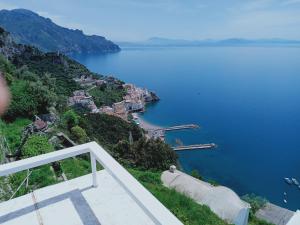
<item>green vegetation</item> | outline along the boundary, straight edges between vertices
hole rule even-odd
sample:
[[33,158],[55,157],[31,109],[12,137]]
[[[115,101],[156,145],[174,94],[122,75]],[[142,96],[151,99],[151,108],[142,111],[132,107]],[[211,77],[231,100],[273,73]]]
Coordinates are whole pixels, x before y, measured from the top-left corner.
[[91,166],[89,158],[88,159],[87,161],[86,159],[79,157],[75,157],[77,158],[68,159],[61,161],[61,167],[63,172],[64,172],[68,179],[71,179],[91,173]]
[[[82,118],[81,125],[91,139],[95,140],[103,146],[110,150],[112,155],[117,159],[127,165],[149,169],[163,170],[168,168],[172,164],[176,164],[177,157],[173,150],[166,144],[160,140],[148,140],[143,137],[143,131],[135,124],[126,122],[118,117],[102,114],[90,114]],[[130,132],[134,143],[129,143]]]
[[258,218],[254,216],[250,216],[248,225],[274,225],[272,224],[267,222],[263,220],[259,219]]
[[[54,172],[51,170],[49,165],[46,165],[33,169],[29,179],[28,186],[26,186],[26,183],[22,185],[18,192],[16,193],[14,197],[22,196],[22,195],[26,194],[31,191],[29,190],[34,190],[40,188],[53,184],[57,183]],[[1,190],[5,190],[1,193],[0,198],[2,200],[8,200],[22,183],[24,181],[28,174],[26,171],[21,171],[23,172],[16,173],[6,178],[1,176],[0,181],[0,186]],[[7,187],[9,186],[10,188]]]
[[22,152],[22,156],[26,158],[27,158],[43,154],[48,153],[54,150],[52,145],[49,143],[47,138],[43,136],[35,135],[33,135],[29,137],[24,146]]
[[[185,224],[190,225],[194,225],[203,224],[207,225],[212,224],[228,224],[222,220],[218,217],[206,206],[200,205],[190,198],[174,190],[164,187],[160,179],[161,172],[152,172],[140,170],[133,169],[129,169],[129,172],[140,182],[161,202],[178,218]],[[250,214],[249,225],[273,225],[257,218],[252,214]],[[254,205],[261,205],[261,198],[254,197],[257,200],[253,200],[254,195],[251,195],[250,200],[255,202]]]
[[266,199],[261,197],[254,194],[248,194],[243,196],[242,195],[242,199],[250,204],[251,207],[250,212],[250,216],[249,214],[250,220],[249,225],[271,225],[271,224],[259,219],[255,216],[255,213],[260,209],[264,207],[268,202]]
[[147,169],[163,170],[167,169],[170,165],[174,164],[176,165],[177,156],[174,151],[170,147],[170,146],[166,144],[162,141],[158,139],[154,140],[154,139],[147,140],[146,138],[140,138],[139,140],[130,145],[123,141],[114,146],[113,152],[118,154],[117,156],[128,161],[131,166]]
[[61,124],[67,128],[67,129],[71,129],[73,127],[78,125],[79,124],[80,116],[73,110],[69,110],[65,112],[62,117],[62,123],[64,124]]
[[56,96],[49,90],[47,86],[45,86],[40,82],[33,82],[21,80],[15,80],[10,87],[10,89],[12,96],[12,100],[8,111],[5,118],[9,120],[12,120],[18,117],[24,117],[31,118],[33,115],[38,114],[46,113],[48,109],[54,101]]
[[199,174],[198,170],[192,170],[191,172],[191,176],[192,176],[197,179],[202,180],[203,180],[202,176]]
[[8,146],[12,153],[14,152],[17,147],[21,144],[21,137],[22,131],[27,125],[31,123],[31,121],[27,119],[23,119],[19,118],[14,121],[15,122],[9,123],[7,123],[3,121],[0,119],[0,135],[2,135],[5,137],[8,144]]
[[[83,143],[90,140],[95,140],[111,153],[119,162],[128,167],[133,175],[185,224],[218,224],[223,225],[227,224],[217,217],[208,207],[200,205],[184,195],[163,186],[160,180],[161,171],[166,169],[172,164],[176,164],[177,157],[174,151],[166,144],[160,140],[146,139],[143,130],[133,123],[127,122],[117,117],[101,114],[92,114],[65,107],[67,98],[74,90],[80,89],[78,85],[73,79],[81,75],[94,76],[87,68],[63,55],[54,53],[42,53],[38,49],[28,46],[15,45],[7,40],[7,33],[0,28],[0,49],[4,44],[11,43],[7,46],[10,62],[0,55],[0,70],[9,84],[12,96],[12,102],[3,120],[0,120],[0,135],[5,135],[9,148],[14,152],[19,146],[23,158],[35,156],[53,151],[54,147],[48,140],[52,134],[63,131],[77,143]],[[91,167],[88,155],[68,159],[51,165],[46,165],[33,169],[27,186],[23,185],[15,197],[25,194],[33,190],[56,183],[60,180],[62,172],[70,179],[90,173]],[[58,113],[59,121],[51,129],[50,133],[43,135],[31,135],[21,147],[21,131],[28,125],[35,114],[48,113],[51,108]],[[109,105],[122,99],[124,92],[121,81],[114,82],[113,78],[111,82],[107,85],[95,88],[91,92],[98,106]],[[4,178],[0,177],[0,200],[8,200],[17,189],[27,176],[27,170]],[[265,225],[265,223],[256,219],[252,211],[250,225]],[[262,206],[255,201],[247,199],[255,209]],[[192,175],[197,178],[202,178],[195,170]],[[61,147],[60,143],[55,145]]]
[[90,138],[95,140],[101,144],[101,145],[106,146],[110,148],[121,140],[129,140],[129,132],[131,132],[134,141],[136,141],[142,137],[142,130],[136,125],[132,123],[125,122],[125,121],[117,117],[103,114],[89,114],[82,118],[80,125],[83,129],[85,129],[87,134]]
[[95,53],[116,52],[120,50],[120,49],[117,45],[101,36],[94,35],[90,36],[85,35],[82,31],[65,28],[57,25],[49,19],[42,17],[31,11],[23,9],[15,9],[10,11],[4,10],[0,10],[0,24],[11,33],[15,40],[17,40],[21,43],[29,44],[37,47],[44,51],[62,51],[65,53]]
[[91,94],[89,95],[93,96],[94,101],[98,108],[99,107],[105,105],[111,106],[113,103],[122,101],[125,94],[125,90],[123,88],[113,87],[105,85],[100,86],[102,87],[97,87],[88,92]]
[[55,80],[56,86],[54,90],[56,94],[68,96],[75,90],[79,88],[78,84],[72,79],[77,77],[81,74],[86,72],[90,74],[86,68],[80,64],[64,56],[53,53],[42,53],[35,49],[31,47],[26,47],[25,51],[20,55],[15,56],[13,60],[14,65],[18,68],[22,68],[24,66],[28,67],[31,72],[40,75],[38,76],[43,78],[44,74],[50,74]]
[[133,174],[133,176],[141,182],[154,196],[168,208],[171,212],[175,214],[177,218],[181,220],[184,224],[193,225],[205,224],[206,225],[223,225],[228,224],[222,220],[215,215],[207,206],[199,205],[195,201],[184,195],[175,191],[176,190],[171,190],[163,186],[160,179],[160,172],[146,172],[135,170],[130,169],[129,171]]
[[77,143],[80,144],[86,143],[88,141],[88,137],[85,131],[85,130],[78,126],[76,126],[71,128],[71,133],[74,140],[76,140]]
[[261,197],[254,194],[247,194],[242,197],[243,200],[247,202],[251,205],[251,212],[254,214],[260,209],[264,207],[267,203],[268,201],[265,199]]

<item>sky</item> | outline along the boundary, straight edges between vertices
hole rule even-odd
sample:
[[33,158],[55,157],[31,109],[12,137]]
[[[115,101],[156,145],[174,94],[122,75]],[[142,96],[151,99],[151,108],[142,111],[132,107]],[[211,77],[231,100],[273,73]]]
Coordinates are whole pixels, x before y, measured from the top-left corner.
[[145,40],[151,37],[160,37],[176,39],[198,40],[203,39],[249,38],[247,39],[270,38],[300,39],[300,0],[75,0],[0,0],[0,9],[7,9],[22,8],[29,9],[38,13],[43,16],[51,19],[57,24],[65,27],[83,30],[87,34],[93,34],[102,35],[114,41],[136,41]]

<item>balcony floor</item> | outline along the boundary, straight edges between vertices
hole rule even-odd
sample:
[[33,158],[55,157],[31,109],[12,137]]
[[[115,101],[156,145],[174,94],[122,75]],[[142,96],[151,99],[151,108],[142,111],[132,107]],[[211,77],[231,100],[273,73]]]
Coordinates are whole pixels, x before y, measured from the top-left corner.
[[134,225],[149,225],[154,223],[144,212],[139,206],[115,180],[104,170],[97,172],[98,182],[98,188],[91,187],[92,181],[92,176],[91,174],[40,189],[36,190],[32,193],[11,200],[6,202],[0,203],[0,224],[9,225],[62,225],[123,225],[127,224]]

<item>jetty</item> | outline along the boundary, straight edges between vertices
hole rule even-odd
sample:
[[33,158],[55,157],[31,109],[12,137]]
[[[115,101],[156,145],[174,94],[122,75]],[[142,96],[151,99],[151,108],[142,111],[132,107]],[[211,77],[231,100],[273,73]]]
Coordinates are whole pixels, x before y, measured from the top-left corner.
[[199,128],[199,126],[195,124],[188,124],[184,125],[180,125],[168,127],[164,128],[161,128],[161,130],[166,131],[173,131],[177,130],[190,129],[195,129]]
[[192,150],[199,150],[212,149],[216,147],[217,147],[217,145],[213,143],[208,143],[210,144],[196,144],[192,145],[182,146],[173,147],[173,150],[176,151]]

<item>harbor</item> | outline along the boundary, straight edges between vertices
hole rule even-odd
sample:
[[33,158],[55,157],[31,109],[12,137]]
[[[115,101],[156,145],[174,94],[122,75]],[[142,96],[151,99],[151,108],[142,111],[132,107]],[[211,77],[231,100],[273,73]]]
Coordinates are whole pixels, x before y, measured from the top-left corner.
[[[152,138],[156,139],[158,138],[164,141],[165,139],[165,133],[168,132],[182,130],[194,129],[198,129],[200,126],[196,124],[188,124],[178,125],[167,127],[162,127],[151,124],[147,122],[140,117],[138,113],[134,113],[132,114],[134,122],[147,132],[146,136],[148,137],[146,138]],[[213,149],[217,147],[218,146],[214,143],[210,143],[206,144],[199,144],[185,145],[181,144],[177,146],[172,147],[173,150],[176,151],[197,150],[204,150]]]

